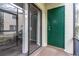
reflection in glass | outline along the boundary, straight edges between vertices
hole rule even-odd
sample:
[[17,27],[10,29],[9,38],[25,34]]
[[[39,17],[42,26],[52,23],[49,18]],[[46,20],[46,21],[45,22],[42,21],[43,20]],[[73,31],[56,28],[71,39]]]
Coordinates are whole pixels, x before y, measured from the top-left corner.
[[16,48],[16,19],[13,19],[12,16],[16,16],[17,15],[13,15],[8,13],[2,12],[0,10],[0,24],[1,22],[0,29],[0,55],[12,55],[9,53],[13,53],[10,51],[15,51],[15,49],[13,50],[12,48]]

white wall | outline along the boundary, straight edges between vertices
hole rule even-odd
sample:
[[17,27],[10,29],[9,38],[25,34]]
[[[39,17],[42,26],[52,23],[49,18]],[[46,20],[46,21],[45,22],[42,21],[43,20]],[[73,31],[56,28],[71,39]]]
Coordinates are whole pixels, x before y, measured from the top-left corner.
[[45,4],[46,6],[47,11],[48,9],[52,9],[57,7],[65,5],[62,3],[47,3]]
[[73,54],[73,4],[65,4],[65,51],[69,53]]
[[27,53],[28,51],[28,4],[26,2],[25,6],[25,10],[24,21],[24,26],[23,31],[23,35],[22,48],[22,53]]

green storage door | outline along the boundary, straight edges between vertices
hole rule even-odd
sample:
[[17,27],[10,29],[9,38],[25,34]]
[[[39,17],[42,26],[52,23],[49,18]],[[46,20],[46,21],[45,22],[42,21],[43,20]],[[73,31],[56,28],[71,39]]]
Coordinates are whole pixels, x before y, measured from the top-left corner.
[[64,26],[65,22],[65,7],[64,6],[60,6],[62,7],[58,7],[53,9],[48,10],[48,44],[54,46],[62,48],[64,48],[64,43],[65,39],[64,41],[65,31],[65,24]]

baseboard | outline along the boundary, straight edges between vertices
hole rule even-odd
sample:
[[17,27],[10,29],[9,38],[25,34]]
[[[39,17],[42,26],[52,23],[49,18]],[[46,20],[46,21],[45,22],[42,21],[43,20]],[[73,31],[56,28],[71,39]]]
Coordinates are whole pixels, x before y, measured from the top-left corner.
[[72,53],[71,53],[65,49],[64,50],[64,51],[72,55],[74,54]]
[[47,44],[42,44],[42,47],[47,46]]

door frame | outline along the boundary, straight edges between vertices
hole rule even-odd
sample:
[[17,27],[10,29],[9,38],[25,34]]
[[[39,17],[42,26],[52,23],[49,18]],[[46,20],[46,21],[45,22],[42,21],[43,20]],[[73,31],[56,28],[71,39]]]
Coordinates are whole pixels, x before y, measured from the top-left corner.
[[[38,6],[33,3],[28,3],[28,54],[27,52],[28,56],[31,54],[35,51],[42,46],[42,11]],[[37,48],[31,53],[29,53],[30,51],[30,29],[29,31],[30,25],[30,19],[31,21],[30,16],[30,5],[32,5],[40,11],[40,46]]]
[[76,35],[75,31],[75,27],[76,19],[75,14],[76,16],[76,7],[74,2],[73,4],[73,55],[75,55],[75,49],[76,51],[75,44],[76,46],[75,39],[76,41],[75,35]]

